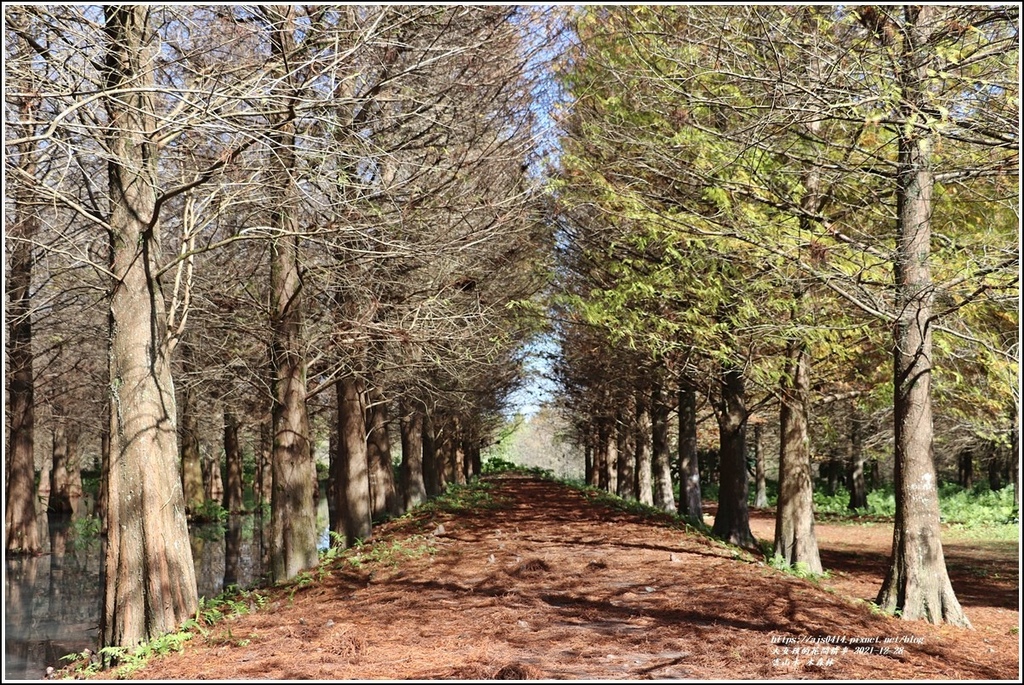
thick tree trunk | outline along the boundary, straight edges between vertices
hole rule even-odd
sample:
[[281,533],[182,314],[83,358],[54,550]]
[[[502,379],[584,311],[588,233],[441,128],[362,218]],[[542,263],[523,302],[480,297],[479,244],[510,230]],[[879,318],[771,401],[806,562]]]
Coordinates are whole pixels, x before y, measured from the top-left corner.
[[802,563],[810,573],[821,574],[822,570],[814,528],[813,501],[813,487],[808,430],[809,380],[809,361],[805,344],[792,341],[787,344],[787,363],[780,394],[779,492],[776,513],[774,553],[792,567]]
[[387,406],[382,392],[374,386],[367,391],[367,401],[366,422],[368,430],[367,443],[370,488],[372,501],[372,516],[375,520],[398,514],[400,510],[391,459],[391,446],[387,423]]
[[242,456],[239,441],[239,428],[236,416],[229,410],[224,410],[224,446],[226,466],[226,478],[224,506],[231,514],[238,514],[244,511],[243,490],[243,473]]
[[[309,421],[306,403],[306,367],[302,285],[300,273],[297,203],[294,181],[297,165],[295,151],[296,140],[295,127],[287,114],[281,114],[271,138],[270,163],[270,186],[278,190],[277,205],[271,212],[271,223],[281,234],[271,243],[271,357],[274,378],[271,528],[271,578],[276,582],[289,579],[318,563],[315,501],[316,475],[311,446]],[[292,75],[290,65],[295,48],[294,36],[295,10],[289,6],[261,8],[271,26],[268,30],[271,53],[281,73],[279,87],[280,109],[287,111],[295,99],[289,88]]]
[[720,438],[720,483],[718,509],[712,530],[712,534],[732,544],[746,548],[752,548],[757,544],[749,528],[748,487],[745,435],[747,416],[745,401],[745,385],[741,370],[735,369],[725,369],[720,384],[718,418]]
[[850,483],[850,500],[848,508],[852,510],[867,508],[867,486],[865,476],[866,457],[864,453],[860,422],[855,415],[851,415],[849,427],[850,453],[849,459],[850,467],[849,477]]
[[674,512],[676,508],[671,475],[671,459],[669,451],[668,436],[669,427],[668,423],[670,407],[663,387],[659,382],[652,391],[651,409],[652,429],[652,462],[653,496],[654,505],[666,512]]
[[698,524],[703,522],[700,476],[697,446],[696,396],[695,390],[681,387],[678,393],[678,434],[680,485],[679,514]]
[[187,387],[182,392],[182,403],[180,434],[181,446],[181,477],[187,514],[192,515],[199,511],[206,499],[206,490],[204,482],[204,471],[199,442],[199,427],[194,392],[191,388]]
[[401,483],[405,509],[409,511],[425,501],[427,496],[424,480],[423,449],[423,413],[407,404],[403,404],[400,423],[402,456],[401,471]]
[[363,391],[362,382],[356,376],[348,375],[337,382],[338,440],[338,458],[332,466],[336,500],[335,504],[338,520],[331,529],[343,539],[345,546],[353,546],[359,541],[369,540],[372,536],[372,512],[364,410],[361,396]]
[[148,6],[105,6],[104,11],[108,45],[104,62],[107,88],[118,94],[106,96],[111,273],[113,278],[109,315],[110,449],[107,540],[104,567],[104,596],[100,630],[102,646],[132,646],[176,629],[196,611],[198,595],[178,465],[175,397],[170,368],[171,342],[167,336],[163,295],[156,275],[160,231],[156,213],[156,149],[152,142],[155,39],[148,25]]
[[[933,289],[929,263],[933,178],[931,167],[933,142],[925,129],[907,124],[898,127],[897,192],[897,256],[895,266],[896,294],[895,311],[900,314],[894,328],[894,407],[896,512],[892,553],[885,579],[876,601],[881,608],[909,620],[925,619],[933,623],[947,622],[962,626],[971,625],[953,591],[947,572],[940,536],[940,520],[933,450],[933,423],[931,401],[932,340],[931,313]],[[903,9],[904,20],[900,76],[903,100],[901,112],[909,123],[927,106],[925,82],[928,78],[927,37],[921,27],[928,24],[934,6],[908,6]]]
[[756,508],[764,508],[768,506],[768,500],[766,490],[766,477],[765,458],[763,442],[763,425],[759,422],[754,425],[755,478],[755,494],[753,506]]
[[34,451],[34,389],[31,305],[30,297],[33,265],[32,240],[37,231],[38,219],[24,201],[14,207],[17,214],[10,236],[19,238],[10,242],[11,253],[6,282],[8,299],[5,317],[8,322],[7,367],[10,377],[7,395],[9,424],[6,458],[5,485],[6,493],[5,522],[6,551],[15,554],[39,554],[42,550],[36,502]]

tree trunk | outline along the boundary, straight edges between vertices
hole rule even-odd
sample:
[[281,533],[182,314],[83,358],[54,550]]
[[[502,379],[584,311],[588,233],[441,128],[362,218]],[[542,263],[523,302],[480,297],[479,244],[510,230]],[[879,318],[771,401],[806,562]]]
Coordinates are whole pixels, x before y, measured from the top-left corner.
[[585,469],[584,476],[584,482],[590,487],[597,487],[598,480],[596,471],[594,468],[594,449],[589,438],[585,441],[584,448],[584,465]]
[[359,541],[369,540],[372,535],[372,512],[365,424],[362,397],[362,381],[352,375],[348,375],[337,382],[338,440],[338,458],[332,466],[334,476],[337,518],[337,525],[331,530],[343,538],[346,547],[353,546]]
[[766,480],[765,457],[763,443],[763,426],[760,422],[754,425],[755,478],[755,496],[753,506],[756,508],[764,508],[768,506],[768,500],[766,492]]
[[933,142],[926,129],[909,124],[928,105],[925,82],[930,64],[924,56],[928,40],[922,29],[935,8],[931,6],[906,6],[903,11],[905,21],[900,62],[901,111],[908,123],[898,127],[897,189],[897,255],[895,267],[897,321],[894,330],[894,407],[896,512],[892,556],[877,602],[884,611],[897,612],[905,619],[969,626],[969,621],[956,598],[948,576],[940,536],[940,520],[933,450],[933,425],[931,399],[932,334],[931,311],[933,292],[929,263],[933,178],[931,167]]
[[214,454],[210,454],[202,461],[203,473],[203,480],[205,484],[205,499],[212,502],[222,503],[224,499],[225,489],[224,489],[221,465],[219,456]]
[[372,502],[372,518],[377,519],[398,514],[400,506],[397,495],[391,457],[391,446],[387,423],[387,406],[382,392],[375,386],[367,391],[368,404],[366,416],[368,432],[367,441],[370,487]]
[[100,630],[102,646],[133,646],[176,629],[196,611],[198,595],[178,465],[175,398],[170,365],[172,343],[167,334],[163,295],[157,277],[160,233],[156,213],[156,178],[157,152],[152,142],[155,48],[157,42],[148,25],[149,6],[105,6],[104,13],[108,43],[104,63],[107,88],[119,94],[106,96],[110,249],[113,282],[109,308],[110,449],[107,539],[104,567],[104,600]]
[[243,473],[242,456],[239,441],[239,430],[237,418],[230,410],[224,410],[224,444],[227,480],[225,490],[224,507],[232,514],[242,513],[244,509],[243,492]]
[[182,404],[180,433],[181,445],[181,477],[185,501],[186,512],[191,515],[199,511],[206,499],[206,492],[204,483],[203,464],[200,451],[198,418],[195,403],[194,391],[187,386],[182,392]]
[[6,551],[15,554],[39,554],[42,550],[36,502],[34,451],[34,385],[32,344],[31,289],[33,264],[32,241],[38,229],[38,218],[23,200],[15,205],[16,218],[9,235],[19,238],[8,243],[11,251],[6,283],[8,300],[5,315],[8,322],[7,368],[10,375],[7,398],[9,423],[5,476],[6,502],[5,515]]
[[[294,185],[296,175],[295,128],[288,113],[281,113],[275,123],[275,130],[270,137],[270,187],[277,189],[278,202],[271,212],[271,224],[281,233],[271,242],[271,294],[272,364],[274,379],[271,527],[271,579],[276,582],[289,579],[318,563],[315,499],[316,475],[311,446],[306,397],[306,344],[303,323],[303,296],[300,270],[296,191]],[[288,112],[296,96],[288,90],[293,76],[290,64],[295,48],[294,36],[295,10],[289,6],[276,7],[262,6],[262,10],[272,27],[268,29],[272,56],[279,64],[281,79],[278,84],[281,111]]]
[[405,510],[409,511],[425,501],[427,496],[424,480],[423,447],[423,413],[403,403],[400,422],[402,455],[401,472],[401,481]]
[[752,548],[757,544],[749,528],[748,483],[746,464],[745,432],[747,418],[744,381],[741,370],[735,369],[725,369],[720,384],[718,418],[720,438],[720,483],[718,509],[712,530],[712,534],[732,544],[746,548]]
[[774,553],[792,567],[802,563],[810,573],[819,574],[823,572],[814,530],[813,489],[808,431],[809,375],[809,361],[806,347],[802,342],[790,341],[787,346],[787,363],[780,394],[780,423],[779,490],[776,514]]
[[989,459],[987,470],[988,479],[990,490],[994,492],[999,490],[1002,486],[1000,475],[1000,471],[1002,465],[998,455],[994,454]]
[[452,429],[450,433],[448,443],[451,455],[450,470],[455,482],[459,485],[465,485],[467,481],[466,476],[465,461],[466,457],[463,445],[463,422],[460,416],[455,416],[452,422]]
[[643,504],[653,506],[654,502],[653,495],[651,449],[652,442],[651,437],[652,432],[650,406],[650,400],[647,392],[638,390],[636,394],[634,433],[635,467],[635,490],[638,501]]
[[601,417],[596,420],[596,431],[592,428],[588,433],[585,449],[587,454],[591,454],[587,482],[590,486],[607,491],[609,471],[607,467],[608,457],[608,448],[609,420],[605,417]]
[[606,484],[603,489],[610,493],[616,493],[618,485],[618,469],[619,455],[616,425],[614,417],[606,417],[604,420],[605,431],[603,448],[604,454],[604,464],[605,472],[604,481]]
[[697,447],[696,397],[694,389],[680,388],[678,392],[679,398],[678,444],[679,456],[680,487],[679,514],[696,523],[703,523],[700,477]]
[[271,431],[271,421],[265,416],[260,422],[259,427],[260,434],[258,460],[256,474],[257,481],[256,492],[256,498],[259,505],[270,505],[272,498],[273,468],[273,441]]
[[426,495],[429,499],[435,497],[441,493],[440,473],[433,416],[432,412],[424,412],[422,423],[422,462]]
[[653,497],[654,505],[666,512],[674,512],[676,508],[671,475],[671,458],[669,453],[668,436],[668,420],[670,411],[667,396],[662,385],[658,383],[652,391],[651,411],[652,423],[652,459]]
[[83,496],[78,451],[78,445],[80,430],[77,423],[68,419],[62,404],[59,400],[54,405],[54,423],[49,496],[47,502],[47,513],[60,519],[78,515]]
[[617,466],[617,496],[627,499],[635,499],[635,455],[631,449],[630,440],[630,431],[622,420],[622,413],[618,413],[615,423],[618,461]]
[[865,469],[866,459],[863,448],[860,422],[855,415],[851,415],[849,427],[850,449],[850,473],[849,477],[850,483],[850,500],[848,508],[852,510],[867,508],[867,491],[865,475]]

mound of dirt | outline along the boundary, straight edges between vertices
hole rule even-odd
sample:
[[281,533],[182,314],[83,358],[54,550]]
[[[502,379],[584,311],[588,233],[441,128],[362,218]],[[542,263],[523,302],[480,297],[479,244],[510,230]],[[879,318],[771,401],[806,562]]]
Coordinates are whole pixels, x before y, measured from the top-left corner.
[[[1016,549],[989,550],[981,556],[1000,570],[986,575],[969,572],[978,549],[952,547],[946,552],[954,585],[976,630],[971,631],[899,620],[874,613],[867,602],[881,584],[892,531],[850,534],[837,525],[817,528],[824,564],[833,569],[832,579],[815,583],[776,571],[758,558],[690,532],[666,519],[648,519],[595,502],[589,496],[548,481],[518,476],[495,477],[489,506],[457,513],[421,513],[381,525],[374,544],[391,551],[365,557],[359,567],[340,559],[324,579],[304,586],[269,590],[270,600],[262,610],[221,622],[189,641],[182,652],[156,658],[131,678],[168,680],[231,679],[320,680],[411,679],[421,680],[676,679],[1017,680],[1019,673]],[[759,511],[751,522],[756,536],[771,539],[769,512]]]

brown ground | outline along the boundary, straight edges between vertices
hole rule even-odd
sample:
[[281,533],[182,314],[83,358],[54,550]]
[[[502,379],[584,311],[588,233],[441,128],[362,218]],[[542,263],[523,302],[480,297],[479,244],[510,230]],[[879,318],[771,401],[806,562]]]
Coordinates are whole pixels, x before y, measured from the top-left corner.
[[[823,561],[833,576],[818,585],[774,570],[753,557],[670,525],[587,501],[587,495],[530,477],[506,476],[493,480],[497,507],[458,514],[437,512],[404,518],[381,527],[375,549],[380,560],[335,567],[325,581],[273,591],[266,609],[218,623],[190,641],[183,652],[154,659],[133,678],[170,680],[217,679],[739,679],[997,679],[1016,680],[1019,675],[1018,544],[954,543],[945,546],[953,584],[976,630],[939,627],[873,614],[866,603],[879,589],[891,540],[891,524],[817,526]],[[751,524],[756,536],[771,540],[774,523],[769,511],[754,511]],[[417,548],[422,552],[408,557],[400,552]]]

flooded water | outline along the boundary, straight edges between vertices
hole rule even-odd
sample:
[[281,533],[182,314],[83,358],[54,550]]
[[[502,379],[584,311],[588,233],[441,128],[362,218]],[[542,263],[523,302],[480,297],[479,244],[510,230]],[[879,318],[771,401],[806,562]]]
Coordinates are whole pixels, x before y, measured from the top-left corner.
[[[51,552],[34,558],[6,558],[4,585],[5,641],[4,680],[35,680],[44,678],[47,666],[58,668],[66,664],[62,656],[96,648],[102,596],[100,576],[103,549],[99,537],[79,535],[66,521],[48,527],[44,544]],[[199,594],[203,597],[215,597],[231,584],[246,588],[259,584],[263,572],[266,528],[257,515],[230,516],[225,523],[197,526],[190,530]],[[326,496],[319,500],[317,520],[320,550],[328,546],[328,517]]]

